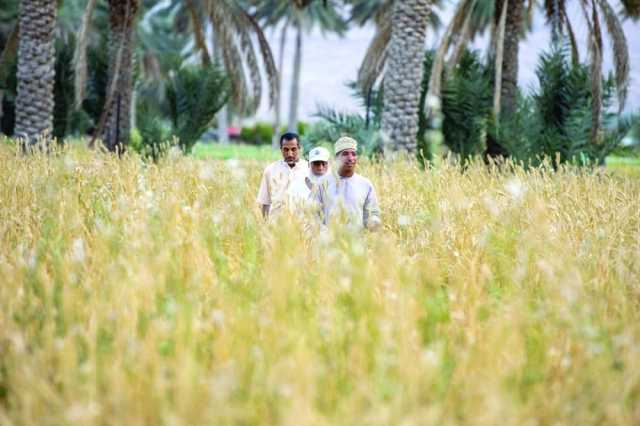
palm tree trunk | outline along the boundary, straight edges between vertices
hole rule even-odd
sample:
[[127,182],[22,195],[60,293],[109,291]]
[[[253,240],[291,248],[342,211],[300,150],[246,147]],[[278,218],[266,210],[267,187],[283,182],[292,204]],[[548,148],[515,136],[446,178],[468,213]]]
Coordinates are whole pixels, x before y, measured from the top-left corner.
[[103,142],[108,150],[114,152],[123,152],[128,144],[131,125],[131,105],[133,85],[133,63],[132,65],[134,25],[138,7],[138,0],[110,0],[110,31],[109,54],[110,58],[109,73],[109,87],[114,89],[112,99],[107,99],[107,120],[102,136]]
[[[277,82],[278,87],[282,88],[282,76],[284,65],[284,59],[286,40],[287,32],[289,25],[288,20],[284,25],[281,32],[279,50]],[[274,128],[272,142],[272,149],[279,149],[280,125],[282,118],[281,98],[278,96],[275,106],[275,113]]]
[[196,7],[194,0],[186,0],[186,4],[189,12],[192,23],[194,36],[194,40],[196,45],[200,51],[202,64],[205,68],[211,66],[211,59],[207,48],[201,21],[200,16]]
[[431,10],[432,0],[408,0],[394,2],[391,21],[392,29],[386,73],[384,79],[384,108],[382,116],[382,130],[385,136],[384,151],[402,151],[415,153],[417,145],[418,117],[420,90],[419,90],[423,75],[423,69],[424,47],[428,16]]
[[228,121],[229,116],[228,109],[228,104],[225,104],[216,114],[218,133],[218,142],[222,144],[229,144],[229,137],[228,130],[229,126]]
[[493,107],[494,118],[498,119],[501,111],[502,101],[503,66],[504,62],[504,51],[505,31],[509,0],[504,0],[501,7],[499,22],[496,30],[494,39],[495,57],[495,69]]
[[302,33],[303,29],[300,23],[297,27],[297,31],[294,58],[294,65],[292,83],[291,87],[289,116],[288,125],[288,132],[297,132],[299,99],[300,95],[300,82],[302,59],[302,39],[303,35]]
[[[228,119],[229,115],[228,108],[228,104],[225,104],[216,114],[218,143],[226,145],[229,144],[228,127]],[[212,43],[212,51],[214,60],[218,63],[224,63],[224,59],[223,54],[216,36],[215,31],[212,31],[211,39]]]
[[21,0],[19,10],[19,36],[17,80],[16,119],[15,134],[26,138],[26,143],[31,144],[37,142],[39,138],[48,137],[51,133],[53,125],[53,91],[55,76],[55,61],[54,32],[57,10],[57,3],[49,0]]
[[506,117],[510,117],[515,112],[517,107],[518,79],[518,65],[519,43],[523,28],[523,20],[524,0],[509,0],[507,10],[504,39],[501,92],[501,114]]

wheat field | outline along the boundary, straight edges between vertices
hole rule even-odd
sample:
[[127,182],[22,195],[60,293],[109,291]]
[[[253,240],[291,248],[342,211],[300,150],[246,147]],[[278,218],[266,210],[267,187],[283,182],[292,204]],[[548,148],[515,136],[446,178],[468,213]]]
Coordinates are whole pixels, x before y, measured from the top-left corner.
[[0,424],[33,425],[93,424],[240,425],[391,425],[508,424],[539,425],[640,424],[640,178],[574,168],[494,171],[476,163],[464,171],[447,164],[425,172],[415,162],[361,163],[359,172],[372,179],[380,197],[384,226],[378,233],[351,234],[337,226],[320,235],[305,232],[304,221],[291,217],[273,225],[264,225],[254,201],[264,162],[199,160],[174,153],[157,164],[146,163],[134,154],[121,159],[75,147],[49,155],[23,156],[8,144],[0,144]]

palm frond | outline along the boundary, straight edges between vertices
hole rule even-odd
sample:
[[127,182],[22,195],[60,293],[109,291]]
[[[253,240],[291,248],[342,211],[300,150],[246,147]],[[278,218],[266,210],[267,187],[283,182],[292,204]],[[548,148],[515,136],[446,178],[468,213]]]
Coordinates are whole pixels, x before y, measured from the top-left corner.
[[0,88],[4,87],[4,82],[7,77],[9,70],[12,66],[15,61],[17,55],[19,36],[19,29],[18,24],[15,24],[14,28],[12,29],[6,42],[3,50],[0,55]]
[[636,0],[621,0],[623,5],[623,12],[625,16],[632,19],[636,22],[640,17],[640,1]]
[[448,51],[454,34],[460,33],[462,28],[469,17],[476,0],[463,0],[458,6],[443,36],[435,56],[431,70],[428,93],[425,102],[429,102],[432,97],[440,97],[442,74],[445,57]]
[[261,28],[256,20],[250,14],[245,11],[241,12],[241,18],[245,20],[252,29],[257,39],[265,69],[266,74],[270,90],[270,106],[274,106],[278,100],[280,95],[280,86],[278,80],[278,70],[276,67],[274,58],[268,42]]
[[500,18],[496,29],[495,46],[495,72],[494,95],[494,101],[493,106],[494,116],[497,120],[500,114],[501,99],[500,99],[502,88],[502,67],[503,57],[504,39],[506,23],[507,11],[509,0],[504,0],[502,4]]
[[[243,8],[234,2],[206,0],[205,5],[209,15],[217,41],[217,47],[220,51],[230,78],[233,91],[232,99],[236,107],[243,113],[254,113],[259,104],[262,90],[262,84],[260,70],[258,64],[258,58],[250,36],[254,35],[257,39],[260,55],[268,80],[270,92],[270,104],[274,105],[279,96],[279,85],[277,79],[277,71],[271,50],[262,30],[256,20]],[[249,78],[252,82],[251,91],[248,85],[244,67],[245,63],[249,72]],[[252,99],[252,103],[247,103],[247,99]]]
[[592,54],[592,60],[590,69],[590,73],[592,89],[592,126],[591,130],[592,134],[591,142],[597,144],[601,121],[600,117],[602,105],[602,80],[601,80],[603,61],[602,49],[603,47],[602,34],[596,6],[594,0],[592,0],[592,23],[594,32],[593,35],[591,48]]
[[544,12],[547,23],[551,26],[552,32],[552,40],[556,42],[561,35],[564,21],[563,17],[566,13],[566,4],[565,0],[544,0]]
[[601,85],[602,65],[602,35],[596,6],[594,1],[592,0],[590,6],[585,0],[580,2],[583,13],[589,29],[588,38],[588,42],[590,57],[590,66],[589,68],[590,74],[592,102],[592,112],[591,143],[597,143],[600,124],[601,101],[602,83]]
[[625,105],[628,91],[630,70],[630,61],[627,41],[621,24],[616,14],[607,0],[596,0],[604,17],[605,24],[612,43],[613,59],[615,65],[614,70],[616,78],[616,87],[618,95],[618,104],[620,113]]
[[87,78],[87,48],[91,23],[91,19],[98,0],[89,0],[83,14],[80,28],[76,42],[76,47],[73,60],[74,66],[74,86],[75,90],[74,109],[79,109],[85,97],[85,90]]
[[[446,68],[451,69],[455,67],[459,62],[463,54],[467,48],[470,40],[472,36],[472,25],[473,7],[469,13],[468,13],[460,30],[457,38],[455,42],[455,47],[448,61],[447,60]],[[474,6],[478,2],[474,0]]]
[[580,60],[580,55],[579,53],[577,39],[571,23],[567,15],[566,9],[562,11],[563,16],[563,20],[566,26],[567,31],[569,38],[571,46],[571,51],[572,61],[574,65],[579,64]]
[[209,8],[210,18],[212,23],[216,41],[216,48],[221,54],[228,75],[231,81],[233,103],[242,112],[246,112],[246,100],[249,95],[243,67],[243,61],[233,32],[235,29],[235,23],[233,19],[233,13],[238,12],[235,10],[229,10],[226,2],[221,2],[219,7],[213,6]]
[[198,10],[193,0],[185,0],[191,21],[194,35],[194,42],[201,54],[201,58],[203,66],[210,66],[211,62],[211,57],[208,50],[205,39],[202,24],[202,19]]
[[257,110],[260,104],[262,93],[262,79],[255,50],[250,37],[249,34],[245,32],[241,32],[239,35],[239,41],[241,50],[246,59],[246,63],[249,74],[249,80],[251,84],[252,93],[251,102],[247,109],[252,112]]
[[376,27],[376,32],[368,47],[364,58],[358,71],[358,84],[364,93],[368,93],[382,74],[387,56],[387,49],[391,36],[391,27],[390,22],[388,19]]
[[523,28],[525,32],[533,29],[533,24],[535,11],[536,1],[534,0],[528,0],[527,10],[526,14],[525,23],[527,25],[523,25]]

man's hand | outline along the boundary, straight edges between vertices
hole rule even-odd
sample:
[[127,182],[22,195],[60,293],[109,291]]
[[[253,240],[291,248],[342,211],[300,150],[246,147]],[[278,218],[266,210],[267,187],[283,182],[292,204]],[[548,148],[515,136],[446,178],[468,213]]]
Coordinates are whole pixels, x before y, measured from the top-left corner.
[[381,224],[381,219],[377,216],[371,216],[368,220],[366,226],[366,228],[370,231],[376,231],[380,228]]

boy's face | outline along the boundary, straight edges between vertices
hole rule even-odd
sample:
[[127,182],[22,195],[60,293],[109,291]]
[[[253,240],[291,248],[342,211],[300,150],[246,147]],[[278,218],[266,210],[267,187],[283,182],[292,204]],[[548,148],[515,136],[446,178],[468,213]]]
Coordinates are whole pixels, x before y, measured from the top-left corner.
[[312,173],[316,176],[320,176],[324,175],[327,171],[328,167],[328,163],[325,161],[314,161],[310,163]]
[[357,152],[353,149],[345,149],[338,153],[337,158],[338,163],[341,174],[350,174],[354,172],[357,162]]

